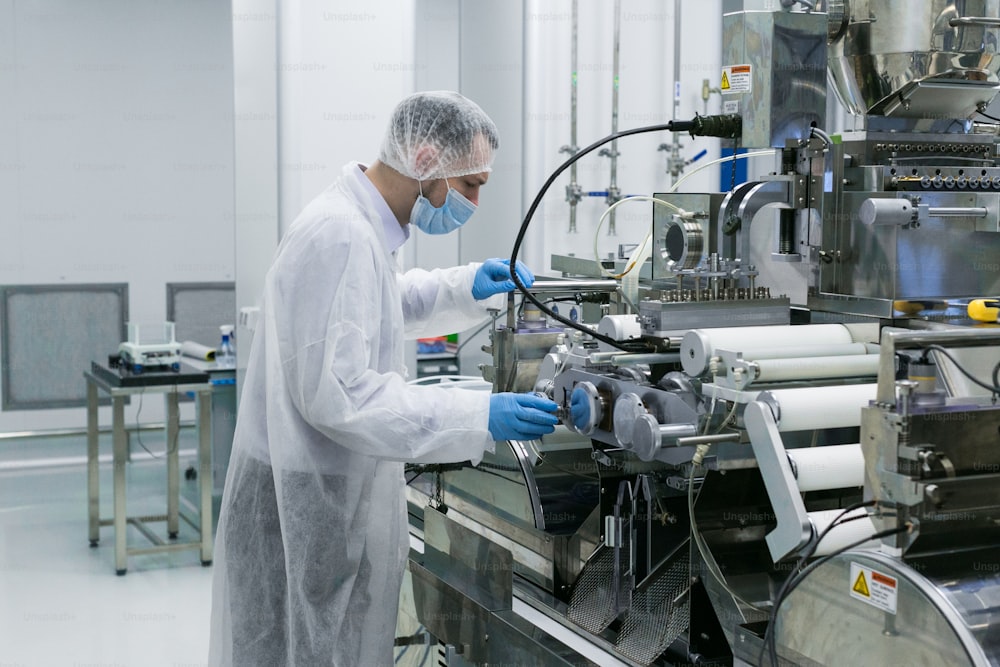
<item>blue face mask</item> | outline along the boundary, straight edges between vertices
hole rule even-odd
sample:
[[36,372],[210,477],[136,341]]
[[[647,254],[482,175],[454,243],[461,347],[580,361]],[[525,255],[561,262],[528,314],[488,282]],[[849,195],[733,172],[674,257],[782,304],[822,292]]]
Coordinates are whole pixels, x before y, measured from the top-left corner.
[[434,207],[423,195],[421,185],[421,193],[411,210],[409,222],[425,233],[434,235],[445,234],[452,232],[464,225],[476,210],[477,206],[454,189],[449,187],[444,204],[438,208]]

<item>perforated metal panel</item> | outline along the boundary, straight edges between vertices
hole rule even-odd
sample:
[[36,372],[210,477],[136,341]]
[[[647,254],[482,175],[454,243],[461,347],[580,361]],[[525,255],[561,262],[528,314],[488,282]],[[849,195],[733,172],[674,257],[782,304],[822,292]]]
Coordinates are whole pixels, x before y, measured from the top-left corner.
[[[690,623],[689,594],[689,566],[687,560],[678,558],[648,586],[633,595],[632,604],[626,613],[617,639],[616,648],[622,653],[638,663],[649,664],[665,651],[676,638],[687,629]],[[681,552],[687,554],[686,549]]]
[[631,591],[629,578],[623,575],[628,571],[628,555],[631,547],[630,530],[626,529],[623,533],[623,543],[618,549],[602,546],[593,554],[581,572],[574,586],[567,612],[568,618],[590,632],[598,634],[605,630],[618,615],[621,609],[628,604],[627,597]]
[[220,325],[236,325],[236,309],[235,282],[207,282],[205,283],[166,283],[167,320],[175,322],[175,337],[177,341],[194,341],[201,344],[213,347],[217,346],[220,340]]
[[126,339],[126,323],[128,316],[128,285],[124,283],[108,284],[22,285],[0,286],[0,332],[2,336],[2,410],[44,409],[83,406],[86,399],[86,387],[82,374],[94,360],[107,360],[108,355],[116,353],[120,342]]

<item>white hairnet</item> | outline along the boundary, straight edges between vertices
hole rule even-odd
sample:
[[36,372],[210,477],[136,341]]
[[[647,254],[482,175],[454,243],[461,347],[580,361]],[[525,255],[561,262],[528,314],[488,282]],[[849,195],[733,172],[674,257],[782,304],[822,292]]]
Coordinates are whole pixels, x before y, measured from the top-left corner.
[[404,175],[419,180],[446,178],[490,171],[495,152],[499,145],[497,126],[477,104],[457,93],[449,91],[433,91],[413,94],[400,102],[394,110],[379,156],[379,160]]

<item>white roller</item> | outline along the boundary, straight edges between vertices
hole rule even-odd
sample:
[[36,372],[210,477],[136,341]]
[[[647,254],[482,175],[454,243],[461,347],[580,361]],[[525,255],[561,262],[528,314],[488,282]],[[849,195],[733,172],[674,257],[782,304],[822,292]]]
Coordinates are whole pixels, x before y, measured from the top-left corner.
[[[597,332],[620,342],[638,339],[642,336],[641,326],[638,317],[634,315],[606,315],[599,321]],[[599,341],[599,349],[603,351],[617,351],[619,350]]]
[[[875,534],[878,530],[864,508],[859,508],[847,514],[844,518],[857,517],[863,517],[844,522],[844,520],[828,533],[819,544],[815,552],[816,556],[828,555],[853,543]],[[808,513],[808,517],[813,524],[818,535],[825,530],[844,510],[822,510]],[[877,543],[866,543],[860,546],[873,546]]]
[[786,450],[788,457],[794,464],[798,489],[803,492],[852,487],[859,487],[864,484],[865,464],[864,457],[859,443],[825,446]]
[[855,426],[860,426],[861,408],[867,406],[870,401],[875,399],[877,384],[869,384],[772,390],[768,392],[775,398],[780,408],[780,414],[778,420],[778,430],[782,432]]
[[[860,355],[877,354],[879,349],[877,345],[862,343],[850,343],[846,344],[812,345],[799,345],[762,348],[753,348],[751,353],[745,357],[753,360],[770,359]],[[716,351],[727,350],[723,346]]]
[[786,346],[819,345],[840,345],[854,342],[849,329],[842,324],[821,324],[819,325],[739,327],[711,329],[697,329],[689,331],[684,335],[681,346],[681,360],[685,372],[692,377],[696,377],[704,373],[717,349],[743,351],[745,358],[752,358],[747,352],[755,348],[772,348]]
[[869,376],[877,376],[880,358],[876,355],[852,355],[844,356],[811,357],[755,360],[759,370],[757,378],[757,382],[774,382],[804,379],[839,378]]

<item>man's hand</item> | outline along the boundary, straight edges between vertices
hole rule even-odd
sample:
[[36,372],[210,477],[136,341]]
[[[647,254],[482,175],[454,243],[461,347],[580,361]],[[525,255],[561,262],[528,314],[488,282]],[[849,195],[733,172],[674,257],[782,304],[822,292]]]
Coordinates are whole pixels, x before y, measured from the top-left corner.
[[[473,281],[472,294],[476,300],[486,299],[496,294],[510,292],[516,289],[516,285],[511,278],[509,264],[509,259],[502,259],[494,258],[485,261],[477,271]],[[517,276],[526,287],[530,287],[534,281],[534,275],[524,264],[518,261],[515,268]]]
[[558,408],[557,404],[547,398],[533,394],[504,392],[490,395],[489,430],[494,440],[533,440],[552,432],[559,419],[555,415]]

